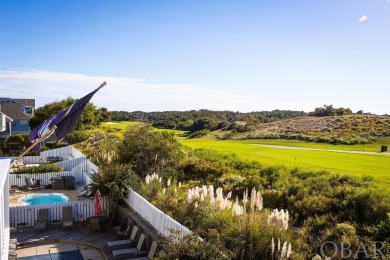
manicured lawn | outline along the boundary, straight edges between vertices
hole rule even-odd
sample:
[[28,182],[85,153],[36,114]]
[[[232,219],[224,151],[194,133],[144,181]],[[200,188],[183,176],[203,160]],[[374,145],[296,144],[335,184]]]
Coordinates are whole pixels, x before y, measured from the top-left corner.
[[[189,139],[182,137],[184,131],[165,129],[156,129],[156,131],[165,131],[172,132],[182,144],[186,145],[192,148],[207,148],[226,153],[236,153],[241,159],[256,160],[266,166],[275,165],[284,165],[288,167],[297,167],[312,170],[327,170],[334,173],[347,174],[351,174],[357,176],[368,175],[373,176],[376,182],[382,187],[390,190],[390,155],[380,154],[360,154],[340,153],[324,151],[296,150],[259,146],[255,144],[266,144],[299,147],[314,148],[334,150],[367,151],[378,152],[381,145],[387,145],[390,149],[390,137],[380,139],[373,144],[361,145],[335,145],[323,143],[315,143],[292,140],[262,140],[258,139],[246,140],[217,140],[211,137],[195,139]],[[140,124],[136,122],[112,122],[102,124],[104,127],[117,128],[124,130],[130,125]]]
[[243,159],[256,160],[265,165],[284,165],[290,167],[298,167],[311,170],[327,170],[334,173],[349,174],[357,176],[368,175],[373,176],[380,186],[388,188],[390,185],[390,156],[382,154],[375,155],[369,154],[357,154],[341,153],[322,151],[299,150],[287,149],[281,149],[269,147],[256,146],[257,140],[235,141],[237,140],[217,140],[209,138],[202,138],[200,139],[180,139],[182,143],[192,148],[208,148],[223,152],[229,153],[233,152]]
[[390,150],[390,137],[386,137],[382,138],[378,138],[375,143],[367,144],[345,145],[336,145],[325,143],[319,143],[307,142],[295,140],[268,139],[258,139],[244,140],[242,141],[248,143],[265,144],[275,145],[290,146],[299,147],[314,148],[334,150],[340,150],[363,151],[367,151],[376,152],[380,151],[382,145],[386,145]]
[[122,121],[114,121],[112,122],[102,123],[101,125],[102,127],[115,128],[123,130],[125,130],[128,126],[132,125],[136,125],[140,124],[138,122]]
[[[127,127],[133,125],[137,125],[141,124],[138,122],[124,121],[119,121],[121,122],[113,121],[115,122],[102,123],[101,127],[106,127],[114,129],[116,128],[122,130],[122,131],[126,130]],[[172,133],[176,136],[181,137],[185,132],[186,131],[167,129],[161,129],[155,128],[155,131],[164,131]]]

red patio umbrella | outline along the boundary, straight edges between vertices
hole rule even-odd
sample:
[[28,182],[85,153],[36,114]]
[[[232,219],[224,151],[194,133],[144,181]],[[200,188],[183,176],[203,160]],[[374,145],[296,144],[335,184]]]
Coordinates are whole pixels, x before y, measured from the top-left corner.
[[100,191],[97,188],[95,195],[95,215],[98,215],[102,213],[102,209],[101,200],[102,199]]

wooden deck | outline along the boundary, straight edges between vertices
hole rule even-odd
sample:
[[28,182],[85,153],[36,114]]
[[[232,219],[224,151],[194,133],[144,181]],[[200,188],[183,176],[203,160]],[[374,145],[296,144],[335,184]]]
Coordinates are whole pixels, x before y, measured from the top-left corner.
[[75,224],[72,230],[68,229],[62,231],[60,227],[56,226],[50,226],[43,231],[39,232],[34,232],[33,227],[28,227],[13,234],[11,236],[17,239],[18,247],[21,247],[27,243],[33,242],[38,244],[46,242],[45,241],[49,242],[57,240],[62,240],[79,241],[91,244],[102,249],[107,258],[111,260],[113,257],[109,250],[107,246],[107,242],[120,239],[124,239],[117,237],[117,231],[115,231],[113,227],[105,227],[101,230],[100,234],[97,232],[92,232],[89,234],[88,226],[81,223],[75,223]]

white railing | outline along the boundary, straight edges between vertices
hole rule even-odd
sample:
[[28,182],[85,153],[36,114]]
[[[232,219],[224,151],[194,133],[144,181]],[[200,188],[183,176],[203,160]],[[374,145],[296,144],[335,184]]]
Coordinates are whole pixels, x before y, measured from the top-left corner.
[[191,231],[169,216],[157,208],[140,195],[133,190],[129,188],[128,198],[124,201],[141,216],[151,225],[158,231],[165,236],[169,237],[173,233],[169,230],[175,230],[180,232],[180,237],[183,237],[187,235],[191,234]]
[[9,245],[10,228],[9,213],[9,179],[8,175],[10,164],[10,159],[0,159],[0,251],[0,259],[8,259]]
[[82,170],[86,169],[86,163],[87,159],[85,157],[81,157],[79,158],[73,159],[65,161],[57,162],[57,166],[62,167],[64,167],[65,172],[66,171],[70,171],[74,169],[75,167],[80,165],[81,164],[85,167],[80,169]]
[[91,179],[91,175],[90,175],[85,172],[83,174],[83,178],[85,186],[86,186],[90,184],[92,180]]
[[83,155],[83,154],[72,146],[67,146],[72,148],[70,148],[71,150],[71,154],[73,157],[74,158],[86,157]]
[[[18,206],[14,207],[10,207],[10,221],[11,225],[16,227],[18,223],[27,223],[27,226],[34,226],[37,218],[39,209],[45,208],[49,209],[49,221],[62,219],[62,208],[66,206],[72,206],[72,212],[74,221],[80,221],[81,219],[85,220],[90,217],[95,216],[95,205],[94,200],[85,199],[80,201],[72,201],[64,203],[60,203],[40,205]],[[105,198],[102,198],[102,209],[107,209],[107,203]]]
[[44,151],[40,153],[41,162],[43,163],[47,163],[47,158],[50,157],[61,157],[65,160],[75,158],[72,154],[72,152],[74,148],[71,146],[66,146],[68,147],[64,147],[51,150],[47,151]]
[[99,168],[93,163],[89,160],[87,160],[87,172],[90,174],[94,174],[98,172],[99,170]]
[[26,164],[39,164],[41,163],[41,159],[40,156],[25,156],[27,157],[23,157],[23,163]]
[[[39,164],[41,163],[41,159],[40,156],[26,156],[22,158],[23,163],[26,164]],[[13,156],[15,157],[3,157],[9,159],[12,161],[16,160],[19,157]]]
[[82,172],[77,173],[75,172],[69,171],[66,171],[62,172],[51,172],[47,173],[27,174],[9,174],[9,185],[11,186],[15,185],[19,186],[23,186],[26,185],[25,178],[30,178],[34,180],[40,180],[40,184],[43,185],[47,185],[51,183],[51,179],[52,177],[61,176],[74,176],[75,178],[75,182],[77,183],[84,182],[83,176]]

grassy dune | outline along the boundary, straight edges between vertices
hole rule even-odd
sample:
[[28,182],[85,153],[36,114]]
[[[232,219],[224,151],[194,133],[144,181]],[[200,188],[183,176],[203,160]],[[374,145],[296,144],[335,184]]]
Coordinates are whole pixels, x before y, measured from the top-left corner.
[[307,116],[257,125],[252,131],[235,134],[235,139],[262,139],[272,137],[277,140],[281,138],[288,139],[303,140],[315,142],[318,141],[325,143],[354,144],[361,143],[372,143],[373,138],[374,139],[390,136],[390,116],[364,115],[346,115],[344,116],[337,116],[321,117]]

